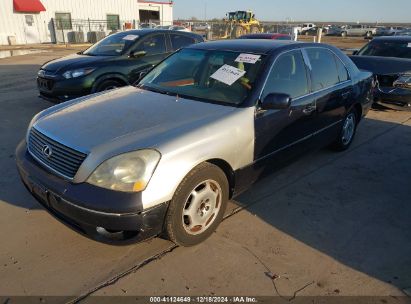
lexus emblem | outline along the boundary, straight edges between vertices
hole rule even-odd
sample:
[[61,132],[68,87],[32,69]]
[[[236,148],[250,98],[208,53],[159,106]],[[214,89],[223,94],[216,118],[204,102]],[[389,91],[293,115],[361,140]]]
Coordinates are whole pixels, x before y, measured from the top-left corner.
[[44,145],[42,148],[42,153],[48,158],[50,158],[52,154],[52,151],[51,147],[47,146],[49,145]]

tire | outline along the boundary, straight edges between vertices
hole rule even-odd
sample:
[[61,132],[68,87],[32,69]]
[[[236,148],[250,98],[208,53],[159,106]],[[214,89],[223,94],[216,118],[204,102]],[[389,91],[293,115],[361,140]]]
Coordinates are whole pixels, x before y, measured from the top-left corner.
[[96,92],[108,91],[109,90],[124,86],[121,82],[118,81],[113,79],[108,79],[110,80],[106,80],[99,84],[98,84],[96,88]]
[[345,38],[346,36],[347,38],[347,32],[343,32],[342,31],[341,36]]
[[243,35],[245,31],[244,32],[244,28],[240,26],[236,26],[233,31],[233,36],[234,38],[238,38]]
[[338,137],[335,141],[331,146],[332,149],[336,151],[343,151],[347,150],[353,141],[354,137],[355,137],[356,131],[358,125],[359,119],[356,109],[352,109],[345,117],[340,130]]
[[252,26],[250,31],[252,35],[253,34],[260,33],[260,29],[256,26]]
[[215,230],[222,220],[227,205],[229,188],[227,179],[225,173],[218,167],[209,163],[202,163],[190,171],[180,184],[175,192],[168,209],[165,221],[165,231],[167,238],[178,245],[187,247],[196,245],[206,240]]

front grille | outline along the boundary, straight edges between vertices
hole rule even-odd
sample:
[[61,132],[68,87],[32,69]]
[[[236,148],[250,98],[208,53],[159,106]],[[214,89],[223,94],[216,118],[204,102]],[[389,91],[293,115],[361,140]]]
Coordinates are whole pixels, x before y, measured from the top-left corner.
[[[74,178],[75,175],[87,155],[83,153],[68,147],[46,136],[34,128],[31,128],[28,141],[28,150],[40,163],[52,169],[59,174],[70,179]],[[44,151],[47,146],[49,150]],[[49,156],[48,154],[44,152],[49,152]]]
[[53,80],[39,77],[37,78],[37,82],[39,89],[45,89],[49,91],[53,89],[54,83],[54,81]]

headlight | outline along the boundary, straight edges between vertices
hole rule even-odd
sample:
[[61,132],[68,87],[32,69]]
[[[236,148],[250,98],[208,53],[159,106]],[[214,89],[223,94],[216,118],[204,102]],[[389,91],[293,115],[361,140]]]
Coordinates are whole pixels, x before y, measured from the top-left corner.
[[152,176],[161,156],[159,152],[155,150],[150,150],[140,150],[116,156],[102,163],[92,174],[88,179],[87,182],[96,186],[108,189],[126,192],[136,192],[144,190]]
[[80,77],[83,76],[87,75],[91,73],[96,69],[94,68],[82,68],[84,69],[79,69],[67,71],[61,75],[67,79]]

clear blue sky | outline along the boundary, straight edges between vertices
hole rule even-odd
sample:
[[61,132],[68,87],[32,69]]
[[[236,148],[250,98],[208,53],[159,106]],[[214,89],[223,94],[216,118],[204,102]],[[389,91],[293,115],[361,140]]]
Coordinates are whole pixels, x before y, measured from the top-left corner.
[[284,21],[287,19],[302,21],[341,21],[354,22],[358,21],[363,22],[404,22],[411,23],[411,0],[306,0],[174,0],[174,19],[196,17],[200,19],[204,19],[205,13],[205,7],[207,7],[207,19],[224,17],[226,12],[231,11],[252,9],[255,13],[257,18],[264,21]]

